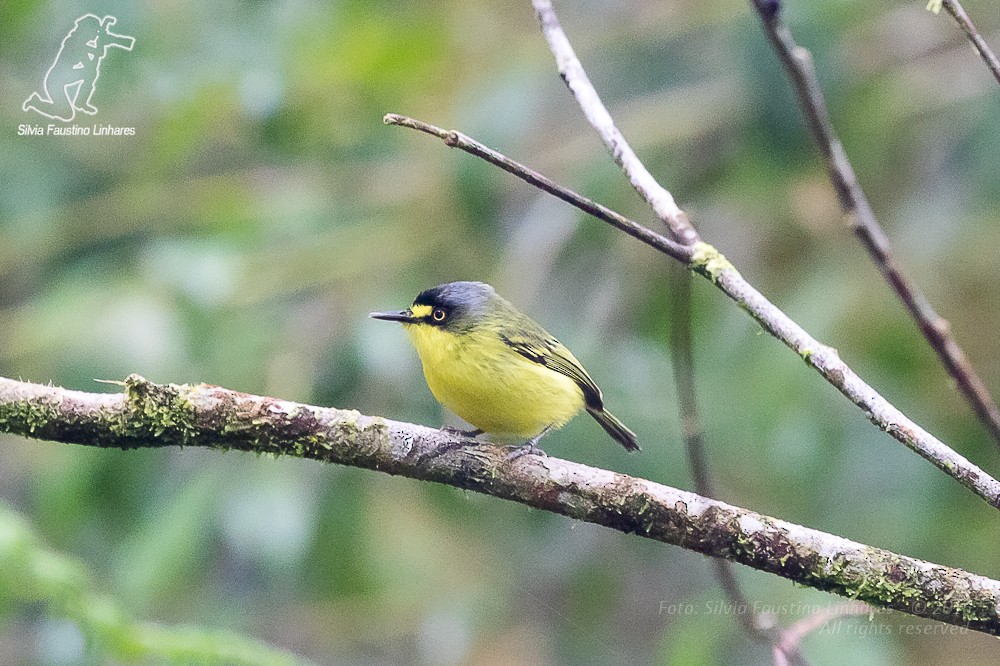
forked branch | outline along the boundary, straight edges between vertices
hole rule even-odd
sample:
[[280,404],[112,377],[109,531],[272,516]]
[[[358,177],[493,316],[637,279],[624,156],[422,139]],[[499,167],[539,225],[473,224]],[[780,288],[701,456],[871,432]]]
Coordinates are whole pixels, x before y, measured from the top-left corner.
[[703,242],[690,246],[682,245],[577,194],[458,131],[446,130],[427,123],[395,114],[387,114],[383,120],[388,124],[413,128],[444,140],[446,144],[477,156],[558,197],[583,211],[625,231],[635,238],[682,262],[690,269],[710,281],[744,310],[768,332],[790,348],[862,411],[878,427],[929,461],[994,507],[1000,509],[1000,482],[943,443],[907,417],[864,381],[840,358],[836,350],[819,342],[754,288],[714,247]]

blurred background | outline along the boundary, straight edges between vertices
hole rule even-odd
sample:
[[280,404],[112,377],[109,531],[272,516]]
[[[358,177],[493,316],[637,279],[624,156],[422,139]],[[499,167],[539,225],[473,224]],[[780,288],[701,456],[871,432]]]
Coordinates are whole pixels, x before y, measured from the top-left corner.
[[[610,408],[639,434],[644,451],[629,457],[585,417],[544,440],[548,453],[690,489],[667,347],[674,290],[667,258],[484,163],[415,132],[382,125],[383,113],[398,112],[462,131],[639,221],[654,224],[564,90],[528,2],[433,0],[414,2],[245,1],[225,2],[4,2],[0,41],[0,375],[90,391],[118,390],[94,381],[139,373],[157,382],[198,382],[432,425],[448,420],[424,384],[417,358],[400,328],[368,319],[369,310],[404,308],[421,289],[460,278],[488,281],[571,347],[603,389]],[[742,635],[705,557],[456,489],[312,462],[197,450],[106,451],[0,436],[0,500],[29,519],[45,543],[85,562],[98,586],[137,619],[243,632],[319,664],[770,663],[769,652]],[[557,4],[565,29],[627,138],[703,233],[762,291],[915,420],[994,475],[1000,455],[847,228],[784,74],[746,1],[588,2]],[[998,209],[1000,202],[1000,90],[950,17],[927,13],[923,1],[787,1],[784,13],[799,41],[813,50],[836,127],[902,265],[927,293],[995,394],[1000,393]],[[887,436],[704,280],[694,286],[697,379],[710,459],[721,500],[916,557],[1000,578],[996,512]],[[18,125],[51,122],[20,107],[38,86],[72,22],[87,11],[119,18],[114,31],[137,38],[134,51],[110,50],[92,101],[100,113],[75,123],[135,127],[130,137],[18,136]],[[812,663],[973,664],[997,659],[997,641],[979,634],[915,635],[927,622],[882,613],[809,636],[803,650]],[[13,664],[105,663],[84,646],[79,629],[34,604],[0,603],[0,661]],[[787,625],[840,599],[740,567],[747,594]],[[995,48],[1000,46],[1000,14],[989,0],[966,0],[965,7]]]

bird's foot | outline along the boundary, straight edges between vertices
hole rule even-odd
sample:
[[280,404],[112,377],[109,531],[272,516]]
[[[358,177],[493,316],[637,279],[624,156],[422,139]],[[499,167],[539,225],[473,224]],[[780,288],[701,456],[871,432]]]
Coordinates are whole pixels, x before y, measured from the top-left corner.
[[512,462],[526,455],[535,455],[541,457],[547,457],[547,453],[536,445],[534,441],[527,442],[529,443],[521,445],[507,447],[508,451],[506,458],[507,462]]
[[506,457],[508,462],[512,462],[525,455],[531,454],[546,458],[548,454],[536,445],[550,430],[552,426],[547,426],[537,435],[522,445],[518,446],[508,447],[509,451]]

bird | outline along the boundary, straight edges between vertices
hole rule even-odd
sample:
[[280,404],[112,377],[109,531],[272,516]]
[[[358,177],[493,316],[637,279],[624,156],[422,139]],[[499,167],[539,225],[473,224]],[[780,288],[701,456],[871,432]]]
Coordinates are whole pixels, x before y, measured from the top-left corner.
[[515,457],[529,453],[545,455],[536,445],[544,435],[565,425],[584,408],[613,439],[630,452],[640,450],[635,433],[605,408],[601,390],[573,354],[552,335],[483,282],[459,281],[439,285],[419,293],[406,310],[369,313],[371,318],[401,323],[420,358],[426,383],[437,400],[476,429],[460,433],[472,437],[485,433],[503,438],[522,438],[528,440],[511,454]]

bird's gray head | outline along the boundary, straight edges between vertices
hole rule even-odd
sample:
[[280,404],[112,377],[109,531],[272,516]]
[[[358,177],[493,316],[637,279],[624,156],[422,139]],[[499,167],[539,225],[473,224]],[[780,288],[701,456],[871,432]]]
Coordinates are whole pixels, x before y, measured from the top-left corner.
[[398,313],[371,313],[374,318],[398,321],[405,324],[424,324],[441,327],[449,330],[468,329],[481,320],[481,316],[498,297],[491,286],[481,282],[459,281],[440,285],[422,292],[416,297],[409,309]]
[[448,327],[467,327],[481,315],[496,296],[495,290],[489,285],[481,282],[460,281],[443,284],[421,292],[414,300],[411,310],[414,315],[423,314],[427,324]]

